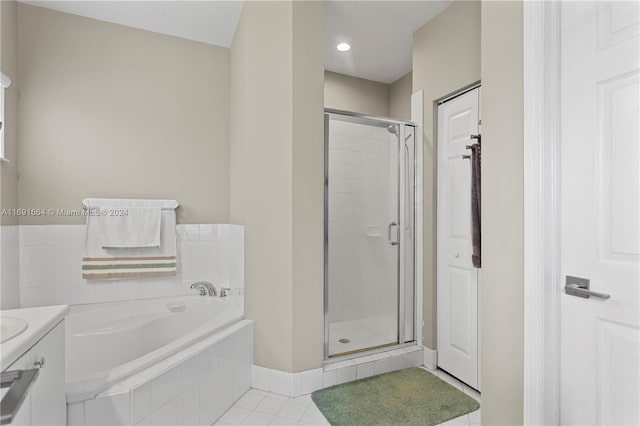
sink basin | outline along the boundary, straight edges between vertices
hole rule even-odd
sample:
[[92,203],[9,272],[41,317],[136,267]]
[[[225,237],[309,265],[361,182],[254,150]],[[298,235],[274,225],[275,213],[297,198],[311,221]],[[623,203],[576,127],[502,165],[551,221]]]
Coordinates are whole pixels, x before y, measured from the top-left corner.
[[2,316],[0,319],[0,343],[3,343],[12,339],[19,335],[26,330],[28,326],[27,322],[22,319],[13,317]]

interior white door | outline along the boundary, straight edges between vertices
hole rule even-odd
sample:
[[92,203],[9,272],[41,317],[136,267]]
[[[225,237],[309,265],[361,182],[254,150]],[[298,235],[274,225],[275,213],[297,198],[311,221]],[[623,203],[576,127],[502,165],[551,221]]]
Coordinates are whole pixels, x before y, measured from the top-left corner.
[[479,390],[478,370],[478,291],[479,277],[478,270],[472,266],[471,255],[471,169],[469,161],[462,156],[471,153],[465,147],[474,142],[469,136],[479,134],[479,87],[438,106],[438,137],[437,240],[437,366],[473,387]]
[[590,290],[611,295],[609,299],[594,297],[584,298],[561,294],[560,423],[564,425],[640,425],[640,303],[640,206],[639,57],[640,11],[638,2],[568,2],[561,3],[561,137],[560,141],[561,271],[559,290],[564,288],[567,275],[590,279]]

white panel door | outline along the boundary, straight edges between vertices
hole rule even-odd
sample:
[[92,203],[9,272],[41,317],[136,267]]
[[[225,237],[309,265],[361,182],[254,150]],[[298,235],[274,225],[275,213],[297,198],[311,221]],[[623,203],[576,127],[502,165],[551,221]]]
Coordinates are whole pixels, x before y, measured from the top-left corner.
[[471,152],[465,148],[474,142],[469,136],[479,133],[479,87],[439,106],[438,115],[437,246],[437,365],[473,388],[479,389],[478,370],[478,270],[471,265],[471,168],[469,160],[462,158]]
[[640,155],[639,66],[640,2],[598,2],[563,2],[561,6],[561,172],[560,193],[561,215],[561,273],[559,291],[563,291],[566,275],[590,279],[590,290],[611,295],[609,299],[593,297],[585,298],[561,294],[560,424],[566,425],[640,425],[640,302]]

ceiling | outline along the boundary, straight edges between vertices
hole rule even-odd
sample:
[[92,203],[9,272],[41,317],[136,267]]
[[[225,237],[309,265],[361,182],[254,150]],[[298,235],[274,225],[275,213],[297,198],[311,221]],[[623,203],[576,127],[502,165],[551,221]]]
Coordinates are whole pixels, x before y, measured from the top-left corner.
[[[325,68],[331,71],[385,83],[393,83],[412,69],[412,35],[415,31],[450,5],[452,1],[427,0],[417,1],[354,1],[333,0],[325,2],[325,37],[324,44]],[[347,42],[352,46],[349,52],[340,52],[335,48],[339,42]]]
[[224,47],[231,47],[235,30],[239,20],[243,2],[239,0],[219,1],[166,1],[162,0],[144,1],[133,0],[123,1],[98,1],[18,0],[22,2],[63,12],[159,33]]
[[[330,0],[325,3],[325,33],[324,48],[325,68],[331,71],[385,83],[392,83],[412,69],[411,43],[413,32],[452,3],[444,0],[419,0],[409,1],[387,0],[368,1]],[[242,0],[219,0],[213,1],[183,0],[130,0],[124,1],[84,0],[18,0],[22,2],[63,12],[224,47],[231,46],[242,8]],[[352,48],[347,52],[337,52],[336,45],[341,42],[348,42]]]

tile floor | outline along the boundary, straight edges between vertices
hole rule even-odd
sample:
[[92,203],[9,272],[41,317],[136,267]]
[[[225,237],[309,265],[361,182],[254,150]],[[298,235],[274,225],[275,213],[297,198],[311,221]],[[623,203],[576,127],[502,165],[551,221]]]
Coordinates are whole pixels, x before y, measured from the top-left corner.
[[[232,425],[258,425],[262,426],[271,425],[329,425],[327,420],[312,401],[310,394],[298,397],[292,398],[273,393],[252,389],[242,397],[222,416],[214,426],[219,425],[223,426]],[[480,394],[441,370],[433,371],[427,370],[459,389],[480,402]],[[480,425],[480,409],[469,414],[445,422],[441,426],[467,426]]]
[[[429,372],[439,377],[453,386],[463,391],[464,393],[480,402],[481,402],[480,393],[454,378],[444,371],[440,370],[432,371],[425,368]],[[471,426],[480,425],[481,408],[476,411],[450,420],[437,426]]]
[[310,394],[298,397],[292,398],[269,392],[262,391],[255,389],[251,389],[236,402],[218,421],[215,425],[329,425],[326,419],[312,401]]

